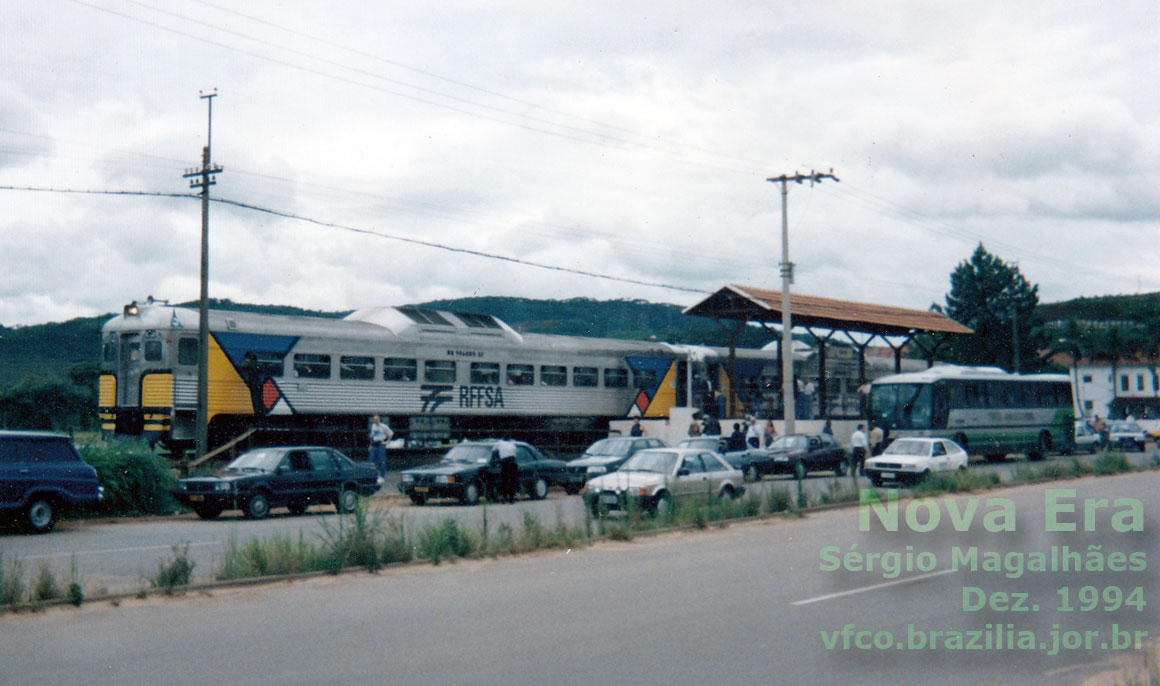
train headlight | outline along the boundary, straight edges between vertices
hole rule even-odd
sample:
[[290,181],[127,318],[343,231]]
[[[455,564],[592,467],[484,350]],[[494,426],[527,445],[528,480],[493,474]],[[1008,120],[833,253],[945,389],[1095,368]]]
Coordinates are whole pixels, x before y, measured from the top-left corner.
[[140,312],[138,304],[136,301],[134,301],[124,306],[123,311],[124,316],[138,316]]

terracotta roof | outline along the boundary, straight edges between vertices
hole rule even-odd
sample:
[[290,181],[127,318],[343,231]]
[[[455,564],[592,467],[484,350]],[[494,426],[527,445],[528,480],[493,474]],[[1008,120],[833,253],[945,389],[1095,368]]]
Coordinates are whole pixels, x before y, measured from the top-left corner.
[[[913,333],[943,333],[970,334],[972,330],[937,312],[841,300],[791,293],[791,313],[793,326],[815,327],[891,336],[907,336]],[[730,284],[684,310],[684,314],[723,319],[777,323],[781,322],[781,292]]]

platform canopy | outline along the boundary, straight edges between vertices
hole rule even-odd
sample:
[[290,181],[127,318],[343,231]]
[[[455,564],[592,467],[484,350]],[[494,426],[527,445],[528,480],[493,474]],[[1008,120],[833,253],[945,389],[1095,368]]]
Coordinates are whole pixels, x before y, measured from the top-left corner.
[[[818,328],[883,336],[898,336],[910,338],[922,333],[971,334],[971,329],[937,312],[841,300],[791,293],[790,311],[793,325],[808,328]],[[721,288],[701,301],[685,309],[683,314],[748,322],[781,323],[781,292],[731,284]]]

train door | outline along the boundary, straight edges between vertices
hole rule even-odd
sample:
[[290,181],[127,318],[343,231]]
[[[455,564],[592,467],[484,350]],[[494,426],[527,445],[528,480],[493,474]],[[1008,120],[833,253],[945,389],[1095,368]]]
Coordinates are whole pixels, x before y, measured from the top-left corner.
[[139,407],[140,381],[142,346],[140,333],[125,333],[120,336],[117,377],[117,406],[122,407]]

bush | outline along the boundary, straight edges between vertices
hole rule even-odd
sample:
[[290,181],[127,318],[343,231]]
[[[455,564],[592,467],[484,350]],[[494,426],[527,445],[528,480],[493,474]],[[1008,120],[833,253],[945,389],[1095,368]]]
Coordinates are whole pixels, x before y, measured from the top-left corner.
[[81,456],[96,470],[99,480],[105,491],[104,499],[92,509],[101,514],[118,515],[172,514],[179,508],[172,494],[176,484],[176,479],[167,460],[157,453],[156,449],[141,441],[119,440],[110,441],[98,440],[80,447]]

